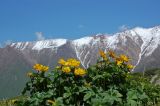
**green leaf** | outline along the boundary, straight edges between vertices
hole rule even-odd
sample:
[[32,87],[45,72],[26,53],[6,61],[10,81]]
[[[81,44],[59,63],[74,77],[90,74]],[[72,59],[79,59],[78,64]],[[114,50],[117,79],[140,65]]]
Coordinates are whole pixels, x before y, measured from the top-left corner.
[[135,90],[130,90],[127,94],[127,99],[131,100],[135,99],[133,100],[137,100],[138,99],[137,94]]
[[139,94],[139,98],[142,100],[147,99],[149,97],[144,93],[140,95]]
[[44,80],[44,78],[40,78],[40,82],[41,84]]
[[92,94],[93,93],[89,92],[86,94],[85,95],[83,99],[85,101],[89,99],[92,95]]
[[59,97],[55,100],[55,104],[51,105],[54,106],[64,106],[63,102],[63,98],[62,97]]
[[123,95],[117,92],[116,95],[116,97],[122,97]]
[[69,87],[65,87],[63,88],[67,91],[70,91],[70,88]]
[[134,100],[129,100],[127,104],[130,106],[137,106],[137,102]]
[[65,98],[67,98],[73,94],[69,93],[64,93],[63,96]]
[[79,87],[79,92],[83,92],[88,90],[87,89],[86,87]]
[[93,79],[94,80],[96,80],[102,78],[104,77],[101,75],[96,75]]

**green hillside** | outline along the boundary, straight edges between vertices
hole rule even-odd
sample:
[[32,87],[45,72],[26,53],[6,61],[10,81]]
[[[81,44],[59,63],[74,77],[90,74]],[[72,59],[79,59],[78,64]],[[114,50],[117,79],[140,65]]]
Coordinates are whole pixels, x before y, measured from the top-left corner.
[[149,69],[151,70],[147,70],[143,72],[139,73],[140,72],[136,73],[132,73],[135,75],[137,75],[147,78],[149,80],[150,80],[151,83],[156,84],[160,84],[160,69]]

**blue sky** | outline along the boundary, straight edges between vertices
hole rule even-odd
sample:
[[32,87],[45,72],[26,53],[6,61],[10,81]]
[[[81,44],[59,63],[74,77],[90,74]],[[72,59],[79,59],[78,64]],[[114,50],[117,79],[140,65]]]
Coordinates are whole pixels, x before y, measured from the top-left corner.
[[33,41],[39,39],[61,38],[72,39],[76,39],[84,36],[97,34],[98,33],[114,33],[118,32],[121,27],[124,26],[132,28],[137,26],[146,27],[152,27],[160,24],[160,0],[0,0],[0,45],[6,42],[29,41]]

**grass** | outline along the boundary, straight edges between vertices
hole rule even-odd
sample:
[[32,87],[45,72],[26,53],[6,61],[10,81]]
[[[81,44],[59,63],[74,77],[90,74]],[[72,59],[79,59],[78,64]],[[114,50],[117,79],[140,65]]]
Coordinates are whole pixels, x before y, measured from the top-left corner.
[[0,106],[15,106],[13,102],[11,101],[13,100],[1,100],[0,102]]
[[17,97],[12,98],[5,100],[0,100],[0,106],[17,106],[13,103],[17,100],[24,99],[27,97],[23,96],[19,96]]

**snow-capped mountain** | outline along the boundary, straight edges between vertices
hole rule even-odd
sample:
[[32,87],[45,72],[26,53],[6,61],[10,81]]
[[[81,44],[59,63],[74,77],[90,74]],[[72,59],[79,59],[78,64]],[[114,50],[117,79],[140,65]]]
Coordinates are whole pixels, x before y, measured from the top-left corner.
[[[160,37],[160,26],[155,26],[157,27],[149,28],[145,28],[137,27],[133,29],[124,31],[125,32],[120,32],[112,35],[98,34],[94,36],[90,36],[74,40],[60,39],[47,40],[31,42],[23,42],[13,43],[9,46],[15,49],[21,51],[25,56],[27,51],[28,55],[33,51],[37,52],[37,55],[43,54],[46,51],[51,51],[46,53],[48,55],[59,55],[58,51],[63,49],[65,51],[67,45],[71,50],[72,51],[70,51],[61,53],[59,54],[63,54],[62,57],[67,57],[67,55],[71,54],[71,52],[76,55],[74,56],[70,56],[80,60],[83,67],[87,68],[90,64],[94,63],[96,58],[97,58],[98,49],[102,49],[108,51],[106,50],[111,49],[119,53],[124,53],[132,58],[132,62],[136,67],[140,67],[141,63],[142,62],[147,58],[154,56],[154,54],[158,49],[159,51]],[[143,71],[144,66],[140,68],[136,68],[135,71]],[[147,60],[147,62],[149,61],[153,61],[153,57],[152,60]],[[36,60],[38,59],[35,59],[36,62],[41,62]],[[33,57],[32,55],[32,59],[34,59]],[[144,68],[147,68],[148,64],[147,66]],[[39,57],[37,58],[42,58],[40,57]]]
[[[28,42],[21,42],[13,43],[9,45],[4,48],[0,48],[0,83],[6,82],[6,77],[2,77],[9,74],[12,82],[13,83],[21,82],[21,87],[25,81],[23,78],[25,78],[25,74],[29,68],[30,70],[32,65],[36,63],[40,63],[46,65],[51,66],[51,67],[56,65],[59,58],[77,58],[81,63],[82,67],[86,68],[95,63],[99,55],[98,54],[98,49],[102,49],[106,51],[110,49],[114,50],[116,53],[120,54],[122,53],[127,55],[132,58],[131,64],[135,65],[135,69],[132,71],[143,71],[147,69],[160,68],[160,62],[159,64],[160,56],[160,26],[155,26],[157,27],[150,28],[146,28],[136,27],[136,28],[113,34],[114,35],[98,34],[93,36],[89,36],[74,40],[60,39],[53,39],[40,41]],[[2,87],[1,86],[0,91],[5,88],[6,88],[6,85],[8,89],[11,87],[4,84],[4,88]],[[8,82],[11,80],[7,80]],[[11,94],[13,93],[9,93],[7,94]],[[21,74],[16,74],[19,73]]]

